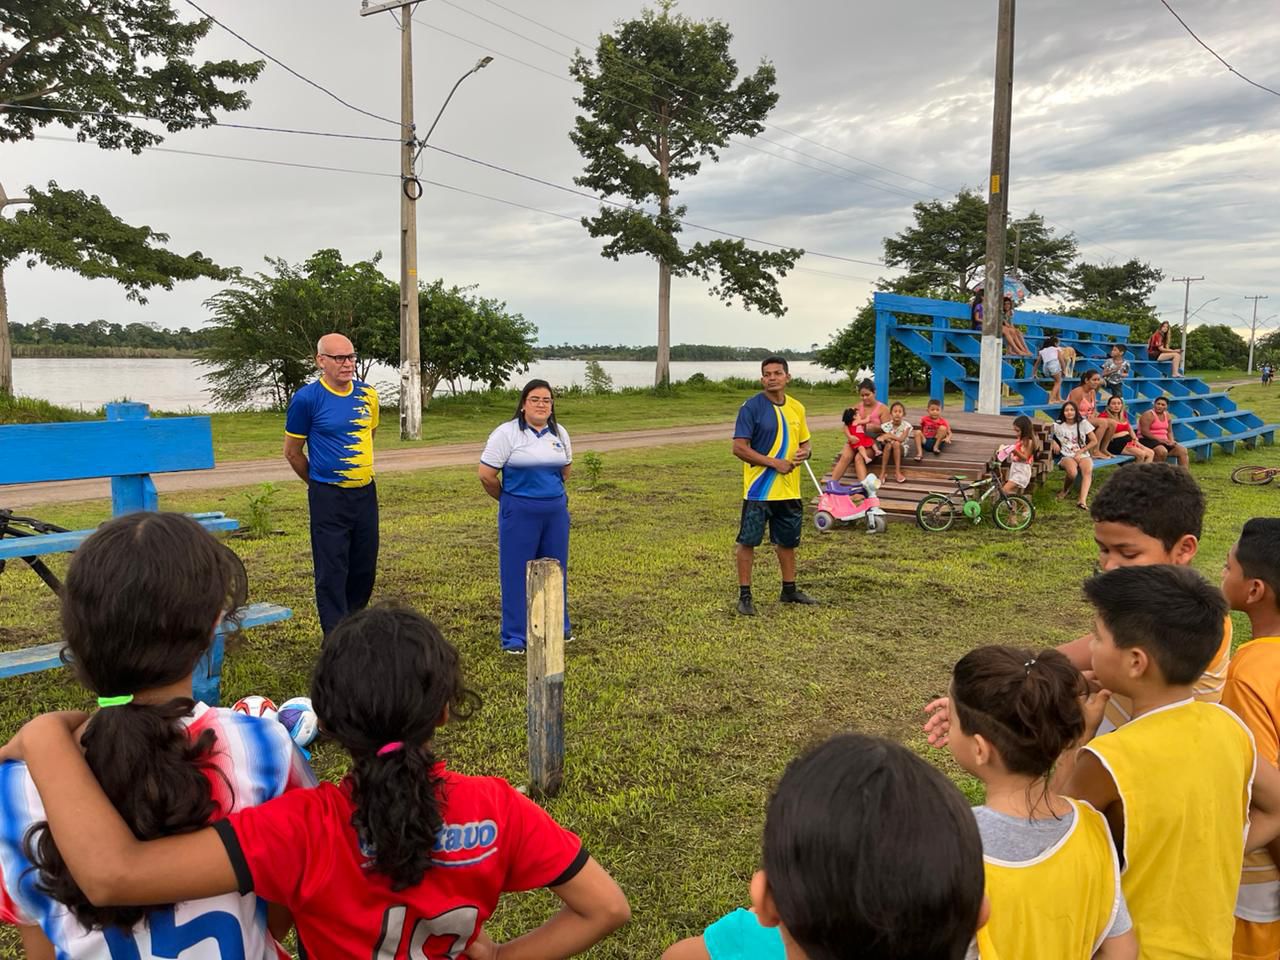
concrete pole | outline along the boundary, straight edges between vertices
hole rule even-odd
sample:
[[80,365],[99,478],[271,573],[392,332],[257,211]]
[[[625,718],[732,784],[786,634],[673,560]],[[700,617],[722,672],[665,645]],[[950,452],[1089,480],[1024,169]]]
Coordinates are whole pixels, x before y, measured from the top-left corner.
[[420,190],[413,168],[415,148],[412,49],[412,6],[404,6],[401,13],[402,95],[401,123],[402,127],[401,160],[401,290],[400,415],[402,440],[417,440],[421,438],[422,394],[419,316],[416,203]]
[[1173,282],[1183,282],[1185,286],[1184,305],[1184,316],[1181,337],[1181,370],[1185,371],[1187,367],[1187,354],[1186,349],[1189,318],[1189,297],[1190,283],[1204,280],[1204,276],[1194,277],[1172,278]]
[[999,0],[999,4],[987,234],[986,267],[979,380],[978,413],[999,414],[1001,403],[1002,342],[1001,337],[1005,260],[1007,239],[1008,181],[1011,130],[1015,0]]
[[1243,299],[1253,300],[1253,310],[1251,328],[1251,333],[1249,343],[1249,349],[1247,373],[1252,375],[1254,367],[1254,352],[1256,336],[1257,323],[1258,301],[1262,299],[1270,299],[1265,295],[1258,295],[1256,296],[1248,296]]

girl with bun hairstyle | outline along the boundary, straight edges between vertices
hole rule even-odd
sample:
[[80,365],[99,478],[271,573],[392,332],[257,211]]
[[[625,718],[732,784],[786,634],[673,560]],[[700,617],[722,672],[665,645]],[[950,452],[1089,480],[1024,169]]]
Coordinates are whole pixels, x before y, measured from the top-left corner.
[[1058,758],[1099,722],[1106,695],[1088,696],[1084,676],[1060,653],[990,645],[969,652],[955,665],[951,690],[952,722],[948,748],[962,767],[985,784],[986,803],[973,809],[983,843],[987,894],[991,904],[991,918],[983,932],[999,957],[1052,957],[1058,960],[1137,960],[1138,946],[1121,889],[1118,857],[1105,818],[1089,804],[1057,795],[1049,781]]

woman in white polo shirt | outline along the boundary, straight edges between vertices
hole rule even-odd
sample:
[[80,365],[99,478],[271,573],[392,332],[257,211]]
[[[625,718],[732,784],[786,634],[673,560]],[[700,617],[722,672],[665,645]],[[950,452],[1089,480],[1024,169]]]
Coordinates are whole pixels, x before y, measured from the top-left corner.
[[481,457],[478,474],[486,493],[498,501],[499,562],[502,603],[501,645],[504,652],[524,654],[526,643],[526,565],[529,560],[548,557],[557,559],[566,573],[565,636],[570,636],[567,591],[569,520],[565,482],[570,473],[572,456],[569,434],[555,420],[553,391],[546,380],[536,379],[525,384],[513,419],[498,426],[491,434]]

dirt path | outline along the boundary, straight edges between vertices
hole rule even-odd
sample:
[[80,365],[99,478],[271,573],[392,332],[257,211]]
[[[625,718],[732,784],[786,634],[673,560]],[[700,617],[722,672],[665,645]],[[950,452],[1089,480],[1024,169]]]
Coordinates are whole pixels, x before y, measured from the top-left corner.
[[[288,482],[298,479],[282,458],[276,459],[238,461],[221,464],[211,470],[153,475],[158,492],[165,493],[251,485],[264,482]],[[714,424],[589,434],[572,437],[576,454],[721,440],[728,446],[733,423]],[[380,474],[478,463],[484,444],[477,442],[383,451],[376,453],[376,470]],[[42,504],[59,503],[110,497],[109,479],[16,485],[0,489],[0,504],[16,510]],[[841,426],[837,415],[810,417],[810,428],[826,430]]]

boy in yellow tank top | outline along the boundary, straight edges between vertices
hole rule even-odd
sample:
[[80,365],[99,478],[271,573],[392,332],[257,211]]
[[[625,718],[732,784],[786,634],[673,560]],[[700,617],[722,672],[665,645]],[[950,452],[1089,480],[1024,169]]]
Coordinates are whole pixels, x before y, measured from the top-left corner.
[[[1086,581],[1084,593],[1096,611],[1090,661],[1099,684],[1132,701],[1132,719],[1118,730],[1098,737],[1063,759],[1069,774],[1065,794],[1088,802],[1106,816],[1123,862],[1122,884],[1144,960],[1230,960],[1236,895],[1243,859],[1255,765],[1254,741],[1245,725],[1224,706],[1194,700],[1193,686],[1220,647],[1227,604],[1220,592],[1187,567],[1160,565],[1117,569]],[[1102,717],[1095,708],[1089,721],[1095,730]]]
[[[1240,717],[1253,733],[1260,761],[1275,766],[1280,758],[1280,518],[1248,520],[1237,543],[1230,549],[1222,576],[1222,591],[1232,609],[1248,614],[1253,639],[1239,648],[1232,662],[1221,702]],[[1237,897],[1233,960],[1276,960],[1280,955],[1280,873],[1271,853],[1264,850],[1247,854]]]

